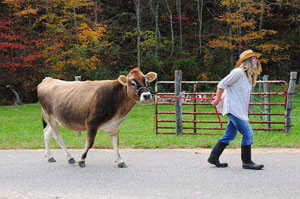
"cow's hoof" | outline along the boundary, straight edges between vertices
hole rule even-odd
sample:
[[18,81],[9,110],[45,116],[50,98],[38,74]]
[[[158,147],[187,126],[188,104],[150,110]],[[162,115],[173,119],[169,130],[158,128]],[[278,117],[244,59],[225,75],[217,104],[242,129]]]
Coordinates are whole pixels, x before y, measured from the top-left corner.
[[78,163],[81,168],[84,168],[85,166],[85,161],[79,161]]
[[127,165],[123,162],[121,163],[119,163],[118,166],[120,168],[127,168]]
[[68,163],[71,164],[75,164],[77,162],[73,159],[75,158],[72,158],[68,160]]
[[49,163],[53,163],[57,161],[52,157],[48,159],[48,161]]

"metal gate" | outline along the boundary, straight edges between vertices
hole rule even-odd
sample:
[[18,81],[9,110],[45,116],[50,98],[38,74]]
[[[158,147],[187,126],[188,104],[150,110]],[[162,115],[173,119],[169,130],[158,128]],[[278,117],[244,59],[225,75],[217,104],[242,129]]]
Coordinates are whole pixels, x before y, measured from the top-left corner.
[[[181,92],[182,98],[182,118],[183,134],[202,135],[222,134],[225,132],[217,132],[226,129],[227,117],[221,116],[221,121],[219,121],[215,109],[207,99],[210,99],[215,92],[218,81],[181,81],[182,85],[189,85],[192,87],[192,91],[188,92]],[[251,92],[252,101],[249,107],[254,107],[253,111],[249,111],[249,122],[252,124],[253,130],[272,131],[285,131],[284,124],[285,114],[287,99],[287,83],[284,81],[257,81],[257,85],[255,89],[262,87],[258,85],[263,85],[270,89],[266,92],[260,90]],[[159,90],[160,85],[174,85],[175,81],[158,81],[155,86],[155,124],[156,134],[175,134],[175,115],[175,111],[170,111],[174,106],[174,100],[173,100],[167,96],[175,97],[175,92],[167,92],[165,88],[163,93]],[[200,85],[210,87],[215,91],[208,91],[206,90],[198,91],[197,87],[202,86]],[[271,93],[273,85],[277,85]]]

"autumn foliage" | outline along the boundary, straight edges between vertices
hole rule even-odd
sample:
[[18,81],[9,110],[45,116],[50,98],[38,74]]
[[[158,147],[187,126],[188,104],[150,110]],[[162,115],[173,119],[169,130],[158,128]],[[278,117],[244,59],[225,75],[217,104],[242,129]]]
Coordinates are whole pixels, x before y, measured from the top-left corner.
[[[140,45],[141,63],[141,70],[145,71],[155,70],[159,75],[159,80],[174,80],[174,70],[181,69],[185,80],[219,80],[233,68],[239,54],[246,49],[252,49],[263,54],[261,60],[263,64],[263,74],[268,74],[271,79],[287,79],[290,71],[299,71],[300,27],[300,5],[298,1],[283,0],[235,0],[203,1],[201,24],[199,13],[201,0],[194,1],[180,0],[173,1],[169,0],[139,0],[141,4],[140,22],[141,28],[139,34],[137,29],[136,4],[137,0],[124,1],[120,0],[113,1],[87,0],[0,0],[0,104],[12,104],[14,100],[13,94],[5,85],[11,85],[20,95],[23,103],[36,102],[36,85],[46,76],[69,80],[74,80],[74,76],[81,75],[83,80],[106,79],[116,78],[120,73],[124,74],[132,68],[137,66],[137,35],[141,35]],[[181,17],[178,11],[178,1],[181,2]],[[180,35],[180,21],[182,26],[182,39]],[[183,40],[183,47],[180,46],[179,40]]]

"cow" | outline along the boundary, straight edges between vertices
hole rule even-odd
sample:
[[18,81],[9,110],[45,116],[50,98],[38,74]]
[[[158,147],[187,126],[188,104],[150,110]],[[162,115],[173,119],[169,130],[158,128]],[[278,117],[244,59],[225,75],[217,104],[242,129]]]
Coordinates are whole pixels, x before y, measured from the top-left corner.
[[89,149],[93,146],[95,137],[98,131],[102,131],[108,133],[111,137],[115,157],[115,161],[118,167],[123,168],[128,167],[121,158],[118,147],[119,143],[119,129],[122,122],[133,107],[137,103],[150,100],[152,96],[147,85],[158,77],[155,72],[150,72],[145,75],[137,68],[133,68],[127,75],[120,75],[117,80],[87,81],[66,81],[55,79],[48,77],[44,78],[37,88],[38,98],[42,108],[42,119],[44,130],[45,149],[46,157],[49,163],[56,162],[50,151],[50,139],[52,134],[56,141],[60,145],[64,152],[69,164],[75,164],[76,162],[65,146],[60,134],[58,126],[60,124],[65,128],[74,131],[87,131],[86,144],[84,149],[79,158],[78,163],[80,167],[85,167],[85,161]]

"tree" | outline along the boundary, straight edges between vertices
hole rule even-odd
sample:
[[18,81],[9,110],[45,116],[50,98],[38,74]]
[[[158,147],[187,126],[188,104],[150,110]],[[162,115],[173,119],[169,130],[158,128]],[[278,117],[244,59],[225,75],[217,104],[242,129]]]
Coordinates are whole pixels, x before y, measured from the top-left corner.
[[201,56],[202,52],[202,29],[203,13],[203,0],[201,0],[201,2],[200,4],[200,0],[197,0],[197,7],[198,13],[199,29],[199,53]]
[[[94,1],[68,1],[52,2],[52,7],[48,10],[49,19],[49,23],[46,23],[46,31],[47,35],[54,35],[49,42],[46,49],[47,57],[45,61],[46,64],[53,69],[54,75],[61,78],[73,79],[75,75],[79,74],[84,77],[91,77],[91,74],[99,69],[99,65],[101,62],[101,56],[100,51],[104,48],[108,47],[111,44],[105,40],[106,28],[103,24],[96,24],[92,17],[87,18],[86,11],[91,15],[98,11],[95,8]],[[64,13],[64,15],[60,15],[59,13]]]
[[[32,8],[33,3],[31,5],[26,2],[19,1],[16,4],[10,0],[0,4],[1,9],[0,32],[0,83],[0,87],[5,88],[5,85],[10,85],[16,88],[20,88],[23,90],[19,93],[24,101],[31,101],[32,96],[36,95],[31,93],[35,91],[32,83],[39,81],[40,77],[40,72],[36,66],[40,66],[41,62],[40,61],[43,56],[42,50],[43,42],[37,39],[32,29],[32,23],[29,19],[37,14],[37,9]],[[2,101],[9,101],[4,95]],[[5,102],[10,103],[12,102]]]
[[168,10],[169,14],[170,24],[171,40],[171,54],[170,52],[171,61],[173,62],[174,47],[175,43],[174,38],[173,21],[173,17],[172,12],[169,5],[168,0],[165,0],[166,6]]
[[181,0],[176,0],[177,12],[178,12],[179,20],[180,37],[180,49],[182,52],[183,47],[182,34],[182,19],[181,4]]
[[[272,59],[281,59],[276,55],[270,52],[278,51],[282,51],[284,48],[277,44],[271,41],[267,40],[268,37],[275,35],[277,31],[269,29],[260,29],[257,24],[260,19],[262,22],[262,14],[266,9],[258,3],[252,2],[248,4],[248,0],[242,0],[238,1],[232,0],[225,0],[220,2],[223,6],[227,7],[227,12],[220,16],[215,19],[227,24],[230,30],[228,35],[221,34],[218,38],[213,40],[208,43],[209,46],[213,48],[219,48],[231,50],[236,52],[236,56],[240,54],[242,49],[246,49],[250,48],[256,50],[256,49],[268,55],[261,60],[265,63]],[[266,58],[269,56],[271,58]]]
[[137,37],[137,63],[139,70],[141,67],[141,63],[140,48],[140,40],[141,36],[140,31],[140,0],[134,0],[136,8],[136,13],[137,29],[137,34],[138,32]]
[[159,37],[160,33],[158,23],[158,12],[159,4],[159,0],[158,0],[154,3],[153,4],[153,0],[150,0],[150,6],[152,13],[155,23],[155,38],[156,42],[155,49],[155,57],[157,60],[158,56],[158,51]]
[[189,80],[215,80],[221,78],[233,68],[241,51],[249,48],[262,53],[263,73],[269,75],[271,79],[284,79],[289,77],[287,71],[299,71],[300,28],[299,1],[289,0],[259,0],[255,1],[243,0],[232,0],[210,1],[196,0],[192,1],[184,0],[150,0],[109,1],[89,0],[2,0],[0,4],[0,77],[0,101],[10,104],[13,98],[12,92],[4,88],[8,84],[12,85],[19,94],[24,103],[36,100],[36,86],[45,76],[73,80],[75,75],[81,75],[83,79],[112,79],[136,66],[141,67],[145,70],[156,70],[161,80],[173,80],[175,69],[182,69],[184,79]]

